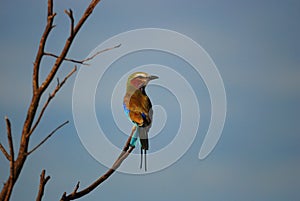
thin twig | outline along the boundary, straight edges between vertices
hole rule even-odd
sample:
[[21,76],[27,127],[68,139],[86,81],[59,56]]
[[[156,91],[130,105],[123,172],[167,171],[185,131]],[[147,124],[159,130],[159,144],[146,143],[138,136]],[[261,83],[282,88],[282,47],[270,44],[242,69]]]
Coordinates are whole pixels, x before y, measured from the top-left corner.
[[42,109],[37,119],[32,128],[28,134],[29,137],[34,131],[38,125],[46,109],[51,101],[55,96],[57,92],[58,92],[68,79],[68,78],[72,76],[72,74],[76,72],[77,68],[76,65],[69,74],[65,77],[61,83],[60,84],[59,79],[56,87],[50,95],[49,93],[49,96]]
[[[118,48],[122,45],[120,44],[117,45],[113,47],[107,48],[103,50],[97,52],[93,55],[90,57],[83,60],[82,61],[83,65],[85,63],[83,62],[89,61],[93,59],[98,55],[107,51],[109,51],[113,49]],[[87,63],[86,65],[88,65]]]
[[14,178],[14,162],[15,164],[14,157],[14,149],[12,136],[11,129],[11,124],[9,119],[7,118],[9,117],[5,117],[7,131],[7,135],[9,147],[10,153],[10,177],[13,182]]
[[[65,61],[73,62],[74,63],[83,64],[83,62],[85,61],[81,60],[78,60],[67,58],[62,59]],[[55,58],[59,58],[60,57],[52,53],[46,52],[43,54],[46,56],[50,56]],[[86,64],[84,64],[84,65],[88,65]]]
[[36,200],[37,201],[41,201],[44,194],[44,191],[46,183],[49,181],[50,177],[50,176],[45,177],[45,175],[46,171],[44,170],[42,170],[42,172],[40,176],[40,181],[38,194]]
[[43,93],[47,88],[55,76],[59,68],[66,57],[72,44],[75,37],[79,31],[82,26],[88,18],[93,11],[96,6],[100,1],[101,0],[92,0],[91,2],[76,25],[74,28],[73,34],[70,34],[70,35],[66,41],[64,46],[60,54],[57,58],[50,72],[39,88],[41,93]]
[[54,133],[68,123],[70,122],[68,121],[67,121],[63,123],[56,128],[45,138],[37,145],[30,151],[26,153],[28,154],[26,155],[29,155],[37,149],[49,139]]
[[69,16],[71,22],[70,29],[70,35],[74,35],[74,22],[73,11],[70,9],[68,10],[63,11]]
[[133,135],[137,128],[135,127],[137,126],[133,126],[132,129],[131,133],[125,144],[123,148],[123,150],[119,156],[117,160],[121,158],[127,151],[129,148],[130,142]]
[[[107,48],[103,50],[97,52],[90,57],[87,58],[82,60],[71,59],[69,58],[64,58],[65,61],[67,61],[80,64],[85,65],[89,65],[88,63],[84,63],[93,59],[98,55],[107,51],[109,51],[113,49],[118,48],[122,45],[120,44],[119,44],[113,47]],[[50,56],[55,58],[59,58],[60,57],[52,53],[46,52],[43,54],[46,56]]]
[[78,181],[72,193],[72,194],[76,194],[80,186],[80,181]]
[[9,161],[10,160],[10,156],[6,150],[0,142],[0,149],[4,155],[7,159]]
[[47,19],[47,23],[44,31],[42,36],[40,40],[39,47],[34,64],[33,71],[33,90],[36,91],[39,87],[39,71],[40,65],[43,55],[45,47],[46,42],[50,32],[55,27],[53,24],[54,18],[56,15],[56,13],[53,13],[53,0],[48,0],[48,6]]
[[47,21],[45,28],[40,40],[38,50],[35,59],[33,67],[32,83],[33,91],[32,97],[27,111],[25,121],[23,125],[21,137],[19,145],[18,156],[16,157],[14,169],[14,181],[11,180],[11,175],[4,184],[0,194],[0,200],[7,201],[10,199],[14,186],[16,183],[24,166],[26,159],[27,161],[29,143],[30,139],[30,135],[27,135],[34,130],[32,130],[34,121],[39,116],[36,116],[42,96],[52,82],[57,73],[60,68],[62,63],[67,55],[73,42],[75,37],[83,25],[95,8],[100,1],[101,0],[92,0],[83,14],[80,19],[76,26],[74,26],[74,30],[73,34],[68,37],[59,56],[56,60],[50,71],[44,80],[39,83],[39,72],[41,64],[42,58],[46,55],[44,55],[46,43],[49,35],[54,26],[53,23],[56,13],[53,12],[53,0],[48,0],[48,4]]
[[9,119],[7,118],[9,117],[5,117],[7,131],[8,143],[9,143],[10,155],[11,160],[14,160],[14,150],[12,137],[11,130],[11,124]]

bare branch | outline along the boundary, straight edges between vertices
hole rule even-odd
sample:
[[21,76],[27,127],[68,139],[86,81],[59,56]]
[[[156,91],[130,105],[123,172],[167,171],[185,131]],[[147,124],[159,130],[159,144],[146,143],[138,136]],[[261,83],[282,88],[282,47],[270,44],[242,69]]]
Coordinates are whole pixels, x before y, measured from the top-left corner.
[[84,63],[84,62],[89,61],[93,59],[98,55],[103,53],[107,51],[109,51],[113,49],[118,48],[122,45],[120,44],[117,45],[113,47],[107,48],[103,50],[97,52],[93,55],[90,57],[80,61],[82,62],[80,63],[87,65],[89,65]]
[[49,95],[49,96],[42,109],[37,119],[32,128],[28,134],[29,137],[34,131],[38,125],[46,109],[51,101],[55,96],[57,92],[58,92],[68,79],[68,78],[72,76],[72,74],[76,72],[77,68],[76,65],[69,74],[65,77],[61,83],[60,84],[59,79],[57,85],[53,92],[50,94]]
[[[120,44],[119,44],[113,47],[107,48],[98,52],[97,52],[90,57],[82,60],[71,59],[69,58],[64,58],[64,61],[67,61],[80,64],[85,65],[90,65],[86,63],[84,63],[93,59],[98,55],[105,52],[113,49],[118,48],[122,45]],[[60,57],[52,53],[45,52],[44,55],[49,56],[56,58],[58,58]]]
[[80,181],[78,181],[72,193],[72,194],[76,194],[78,189],[79,189],[80,183]]
[[0,142],[0,149],[4,155],[7,159],[9,161],[10,160],[10,156],[6,150]]
[[14,181],[14,162],[15,164],[14,157],[14,149],[12,136],[11,131],[11,124],[8,118],[9,117],[5,117],[6,124],[7,130],[7,135],[9,147],[10,153],[10,177],[11,181]]
[[49,139],[54,133],[68,123],[70,122],[68,121],[67,121],[63,123],[56,128],[45,138],[37,145],[30,151],[26,154],[29,155],[35,151],[37,149]]
[[66,193],[64,193],[61,199],[61,201],[65,201],[74,200],[82,197],[86,195],[92,191],[102,183],[114,173],[115,171],[128,156],[132,151],[133,151],[134,147],[129,147],[128,151],[125,152],[122,156],[118,158],[110,169],[103,175],[99,178],[93,183],[92,184],[81,191],[69,194],[70,195],[66,195]]
[[68,196],[66,192],[64,192],[62,196],[61,201],[68,201],[77,199],[86,195],[92,191],[102,183],[114,173],[119,167],[122,163],[134,149],[134,147],[130,146],[130,141],[135,130],[133,128],[130,136],[126,142],[126,143],[121,153],[112,166],[107,172],[100,177],[94,182],[90,185],[84,189],[78,192],[77,191],[79,187],[79,181],[77,184],[74,191],[70,194]]
[[9,117],[5,117],[6,124],[7,130],[7,134],[9,146],[10,152],[10,157],[11,159],[9,160],[14,160],[14,150],[12,137],[11,130],[11,124],[9,119],[7,118]]
[[74,30],[74,32],[78,32],[79,31],[81,27],[89,16],[90,16],[96,6],[101,0],[92,0],[88,7],[85,11],[83,15],[77,24]]
[[74,35],[74,22],[73,11],[70,9],[68,10],[63,11],[69,16],[71,22],[70,33],[71,36]]
[[93,11],[96,6],[100,1],[101,0],[92,0],[88,7],[85,11],[84,13],[75,27],[72,35],[70,35],[66,41],[64,46],[60,54],[57,58],[50,72],[40,87],[41,92],[43,92],[49,85],[53,79],[57,72],[60,66],[66,57],[68,52],[75,37],[82,26]]
[[[68,58],[64,58],[64,61],[67,61],[80,64],[83,64],[83,60],[77,60]],[[52,53],[45,52],[44,55],[49,56],[56,58],[58,58],[60,57]]]
[[39,69],[40,65],[43,55],[46,42],[50,32],[54,28],[53,21],[56,14],[57,13],[53,13],[53,0],[48,0],[48,5],[47,22],[46,26],[40,41],[39,46],[39,47],[34,64],[33,71],[33,90],[36,91],[39,87]]
[[40,181],[38,194],[36,200],[37,201],[41,201],[44,194],[44,189],[47,182],[49,181],[50,177],[50,176],[45,177],[45,175],[46,171],[44,170],[42,170],[42,172],[40,176]]
[[[32,96],[26,115],[25,121],[23,125],[21,137],[20,141],[19,146],[18,154],[15,161],[12,153],[10,156],[13,159],[10,162],[14,161],[14,164],[11,164],[11,171],[9,177],[4,184],[0,194],[0,200],[7,201],[10,199],[14,186],[18,179],[23,168],[28,155],[28,149],[30,140],[30,136],[33,131],[38,124],[43,115],[45,109],[49,103],[46,102],[39,116],[36,116],[40,103],[42,96],[52,82],[62,63],[66,57],[69,51],[75,37],[79,31],[82,26],[96,7],[100,0],[92,0],[83,14],[79,21],[74,28],[73,34],[68,37],[62,50],[51,69],[49,73],[44,80],[39,83],[39,74],[42,58],[44,57],[45,47],[49,35],[51,31],[55,26],[53,24],[54,18],[57,14],[53,12],[53,0],[48,0],[47,22],[43,33],[40,40],[38,50],[34,62],[33,66],[32,83],[33,92]],[[64,80],[61,84],[60,82],[57,87],[54,91],[50,96],[54,96],[64,83]],[[54,134],[55,130],[53,133],[38,145],[29,153],[31,153],[45,142],[50,136]],[[9,155],[2,145],[0,146],[2,151],[6,157]],[[12,147],[9,149],[13,150],[12,142],[9,146]],[[33,126],[33,124],[36,117],[38,119]]]
[[9,157],[10,165],[10,174],[8,180],[4,183],[3,188],[0,194],[0,200],[7,201],[9,200],[11,195],[12,191],[15,181],[15,171],[14,173],[15,168],[14,153],[14,149],[12,137],[11,130],[11,125],[9,120],[8,117],[5,117],[7,131],[7,135],[9,147],[10,155],[5,151]]

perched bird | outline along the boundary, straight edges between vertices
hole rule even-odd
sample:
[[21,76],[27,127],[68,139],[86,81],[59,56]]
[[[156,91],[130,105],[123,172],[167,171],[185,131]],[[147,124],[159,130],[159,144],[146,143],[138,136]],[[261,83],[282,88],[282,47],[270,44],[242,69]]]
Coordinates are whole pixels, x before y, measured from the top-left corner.
[[130,146],[135,147],[138,138],[140,139],[141,149],[141,159],[140,168],[142,168],[143,151],[144,149],[145,161],[145,171],[147,170],[146,163],[146,152],[149,148],[148,136],[148,132],[151,126],[153,113],[152,109],[152,105],[150,100],[146,93],[145,88],[150,81],[159,78],[156,76],[152,75],[142,72],[137,72],[130,75],[127,82],[126,93],[124,97],[123,106],[126,115],[127,115],[134,125],[133,130],[134,133],[132,137],[130,142]]

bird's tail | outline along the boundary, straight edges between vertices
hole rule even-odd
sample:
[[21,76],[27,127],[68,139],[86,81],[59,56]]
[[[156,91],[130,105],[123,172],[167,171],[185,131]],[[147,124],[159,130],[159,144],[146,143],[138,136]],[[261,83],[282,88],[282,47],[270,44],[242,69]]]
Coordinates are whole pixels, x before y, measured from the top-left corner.
[[[147,150],[149,149],[148,132],[149,129],[146,127],[139,127],[139,135],[141,146],[141,157],[140,168],[142,168],[143,154],[144,154],[144,161],[145,171],[147,171],[147,159],[146,161]],[[144,153],[143,152],[144,149]]]
[[139,136],[141,145],[141,148],[144,150],[148,150],[149,148],[148,135],[148,131],[147,127],[138,127]]
[[141,148],[144,150],[148,150],[149,149],[148,134],[148,129],[145,127],[137,127],[135,130],[135,131],[130,141],[130,146],[135,147],[137,142],[138,136],[140,139]]

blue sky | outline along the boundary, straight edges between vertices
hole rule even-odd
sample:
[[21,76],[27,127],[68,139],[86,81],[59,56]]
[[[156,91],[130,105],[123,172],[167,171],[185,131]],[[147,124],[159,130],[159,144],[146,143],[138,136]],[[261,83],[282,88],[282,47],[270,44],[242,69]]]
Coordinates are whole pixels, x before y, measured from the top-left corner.
[[[98,44],[115,35],[132,29],[154,27],[173,30],[186,35],[202,46],[213,59],[223,79],[227,97],[227,116],[222,136],[214,151],[204,160],[198,160],[198,153],[208,126],[210,107],[208,94],[202,81],[189,68],[183,69],[180,61],[172,62],[172,57],[162,54],[147,52],[130,56],[115,63],[124,66],[125,71],[130,69],[130,65],[143,65],[163,61],[181,72],[194,88],[200,89],[196,92],[203,118],[196,139],[186,154],[172,166],[159,172],[143,175],[133,175],[117,173],[92,193],[81,200],[120,200],[124,198],[134,200],[203,200],[207,201],[228,200],[299,200],[300,170],[300,109],[299,105],[300,97],[300,23],[300,1],[202,1],[190,0],[140,1],[136,0],[122,1],[104,1],[98,6],[79,34],[68,56],[80,59],[87,56]],[[11,200],[35,200],[41,170],[46,169],[51,178],[47,185],[44,200],[58,200],[64,191],[71,192],[79,179],[82,187],[90,183],[107,169],[91,156],[81,143],[74,125],[72,113],[72,90],[74,85],[75,75],[69,81],[52,103],[43,121],[32,139],[31,147],[38,143],[50,131],[57,125],[66,120],[71,120],[69,124],[60,131],[28,159]],[[6,114],[11,120],[15,144],[17,144],[31,94],[32,64],[45,23],[46,1],[24,1],[18,0],[13,2],[0,2],[0,61],[0,90],[1,94],[0,115],[3,119],[0,124],[1,133],[0,142],[6,145],[4,117]],[[64,0],[55,2],[55,10],[58,14],[55,22],[57,26],[51,34],[46,49],[52,52],[58,52],[67,36],[69,25],[63,10],[72,8],[77,21],[87,3],[83,1]],[[106,100],[101,98],[101,85],[96,98],[102,105],[96,105],[99,120],[104,122],[106,131],[118,131],[115,124],[104,117],[111,116],[110,108],[105,107]],[[5,181],[8,172],[7,163],[4,157],[0,154],[0,182]],[[121,76],[117,71],[114,75],[113,67],[104,80],[109,84]],[[154,96],[161,92],[154,87],[148,87],[152,100],[168,104]],[[170,113],[166,126],[168,131],[172,131],[172,125],[179,120]],[[61,79],[74,65],[66,62],[58,75]],[[41,74],[45,76],[51,60],[47,58],[43,63]],[[118,137],[111,137],[113,142],[121,146],[122,142]],[[164,144],[173,137],[169,136],[163,139]],[[167,108],[169,112],[173,109]]]

